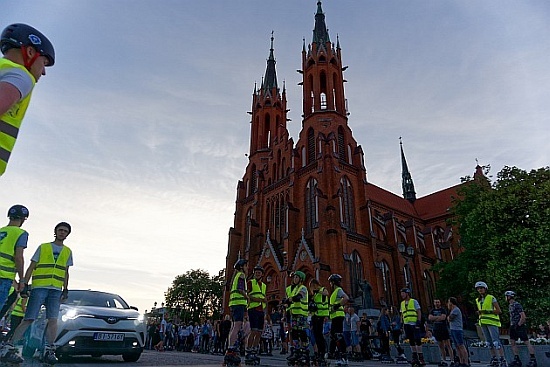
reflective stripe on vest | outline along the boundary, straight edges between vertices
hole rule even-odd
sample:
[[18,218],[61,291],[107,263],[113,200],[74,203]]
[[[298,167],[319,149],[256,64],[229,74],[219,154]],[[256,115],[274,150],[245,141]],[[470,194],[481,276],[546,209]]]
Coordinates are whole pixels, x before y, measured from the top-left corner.
[[251,301],[248,307],[250,309],[255,308],[261,305],[264,309],[266,308],[266,304],[265,300],[266,296],[266,284],[262,282],[261,285],[261,289],[256,279],[252,279],[251,282],[251,290],[249,294],[250,299],[251,298],[256,298],[264,300],[263,302]]
[[[233,279],[232,285],[230,293],[229,306],[244,305],[245,307],[248,303],[247,299],[238,291],[238,282],[240,277],[245,277],[244,273],[240,271],[237,271]],[[247,286],[245,281],[244,285],[245,289],[244,290],[246,291]]]
[[301,298],[299,302],[292,302],[288,309],[292,316],[293,315],[304,316],[308,317],[308,295],[307,288],[303,285],[298,285],[293,288],[290,286],[286,288],[286,293],[288,298],[291,299],[295,296],[302,292],[305,296]]
[[330,315],[329,310],[328,297],[323,295],[322,292],[324,292],[325,288],[321,287],[314,295],[313,299],[315,303],[317,306],[317,311],[314,312],[314,315],[321,317],[325,317]]
[[24,309],[22,304],[23,298],[19,297],[11,313],[12,316],[24,317],[25,313]]
[[414,307],[414,299],[409,299],[409,301],[407,302],[403,300],[401,303],[401,312],[403,317],[403,321],[405,324],[409,324],[416,323],[418,319],[417,311]]
[[[338,288],[335,288],[330,297],[330,310],[329,308],[330,319],[332,319],[338,317],[345,317],[345,313],[343,307],[344,306],[339,303],[340,300],[336,298],[340,289],[341,291],[341,287],[336,287]],[[336,312],[333,307],[333,306],[338,305]]]
[[[499,315],[493,314],[479,314],[479,325],[491,325],[499,327],[501,326],[500,318]],[[480,303],[479,298],[475,300],[479,311],[480,310],[489,311],[494,311],[493,303],[494,297],[491,295],[487,295],[484,300],[483,304]]]
[[16,271],[14,254],[15,256],[15,246],[19,238],[25,231],[19,227],[11,226],[7,226],[0,229],[0,278],[8,279],[12,280],[15,279]]
[[53,248],[52,243],[45,243],[40,246],[40,256],[32,275],[32,282],[33,288],[45,287],[52,286],[59,289],[63,288],[66,276],[67,264],[71,254],[71,250],[67,246],[63,246],[61,251],[58,256],[57,260],[54,259]]
[[[0,176],[4,173],[10,156],[12,151],[23,119],[31,98],[31,92],[26,96],[17,102],[4,114],[0,116]],[[23,70],[30,76],[33,84],[33,89],[36,82],[34,76],[23,66],[13,62],[4,58],[0,58],[0,74],[7,69],[11,69],[15,68]]]

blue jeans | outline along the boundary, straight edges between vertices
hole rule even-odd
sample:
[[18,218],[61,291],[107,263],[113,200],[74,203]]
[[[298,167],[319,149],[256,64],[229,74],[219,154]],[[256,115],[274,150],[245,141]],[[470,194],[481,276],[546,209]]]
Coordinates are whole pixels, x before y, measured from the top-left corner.
[[4,305],[9,295],[9,291],[13,283],[13,280],[5,278],[0,278],[0,310]]
[[35,320],[38,316],[40,309],[43,304],[46,308],[46,317],[49,319],[57,319],[59,314],[60,302],[62,291],[59,289],[35,288],[31,290],[29,299],[27,303],[27,307],[24,320]]
[[499,335],[499,327],[492,325],[481,325],[482,331],[485,338],[490,348],[500,349],[501,345]]

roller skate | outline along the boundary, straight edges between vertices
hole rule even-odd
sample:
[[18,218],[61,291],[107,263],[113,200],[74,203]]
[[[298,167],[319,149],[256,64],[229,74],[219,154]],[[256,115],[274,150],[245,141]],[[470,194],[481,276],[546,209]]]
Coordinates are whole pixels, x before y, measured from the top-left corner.
[[447,367],[448,365],[445,361],[441,360],[438,364],[439,367]]
[[310,366],[310,360],[309,351],[306,347],[302,347],[297,350],[296,360],[296,364],[299,366]]
[[535,358],[531,358],[529,362],[526,367],[537,367],[537,362]]
[[418,357],[419,356],[414,355],[410,363],[412,367],[422,367],[422,365]]
[[[422,366],[426,366],[426,363],[422,354],[420,354],[418,360],[420,365]],[[445,366],[447,365],[445,362]]]
[[500,365],[500,363],[497,357],[492,357],[488,365],[488,367],[499,367]]
[[46,346],[42,354],[40,360],[47,366],[51,366],[55,365],[58,361],[58,359],[55,354],[55,349],[51,346]]
[[7,343],[3,345],[0,351],[0,362],[5,366],[19,366],[24,360],[21,355],[18,349],[14,347],[11,343]]
[[241,359],[239,355],[238,347],[229,347],[224,357],[224,360],[223,365],[229,367],[235,367],[240,366],[241,360]]
[[260,363],[260,358],[257,356],[256,351],[252,350],[250,351],[248,351],[245,356],[245,364],[248,365],[259,365]]
[[296,365],[297,357],[298,357],[295,348],[291,347],[290,350],[290,354],[287,358],[286,357],[288,366],[292,366]]
[[382,355],[381,360],[380,358],[381,363],[386,364],[390,364],[394,363],[394,359],[390,357],[392,356],[386,355]]
[[349,362],[348,364],[347,354],[346,353],[342,353],[338,359],[336,361],[336,366],[348,366]]
[[522,367],[522,363],[518,355],[515,355],[513,361],[508,365],[511,367]]
[[505,358],[504,357],[500,357],[500,358],[498,362],[499,363],[498,366],[501,367],[508,367],[508,364]]

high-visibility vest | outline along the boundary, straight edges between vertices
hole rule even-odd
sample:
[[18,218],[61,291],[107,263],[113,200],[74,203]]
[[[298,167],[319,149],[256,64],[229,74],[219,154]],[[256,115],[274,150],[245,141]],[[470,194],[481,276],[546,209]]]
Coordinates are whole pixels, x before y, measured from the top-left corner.
[[[491,325],[499,327],[501,326],[500,318],[499,315],[492,313],[479,314],[479,325]],[[482,304],[479,299],[479,298],[475,300],[479,311],[494,311],[493,303],[494,297],[491,295],[486,295],[486,296]]]
[[[21,124],[30,101],[32,92],[17,102],[4,114],[0,116],[0,176],[5,172],[8,161],[16,141]],[[34,76],[22,65],[16,63],[4,58],[0,58],[0,70],[3,69],[15,68],[23,70],[30,76],[33,84],[33,89],[36,82]]]
[[56,288],[62,289],[65,281],[67,266],[71,254],[71,250],[67,246],[63,246],[61,251],[58,256],[57,260],[54,259],[53,248],[52,243],[44,243],[40,245],[40,256],[32,275],[32,284],[33,288],[41,288],[52,286]]
[[288,310],[292,315],[303,316],[308,317],[308,294],[307,289],[305,285],[297,285],[293,287],[291,286],[286,288],[287,297],[290,299],[302,292],[305,296],[300,299],[300,301],[296,302],[292,301],[291,305],[289,306]]
[[[329,311],[330,319],[333,319],[337,317],[345,317],[345,313],[343,307],[344,306],[339,303],[339,299],[337,299],[337,296],[340,289],[341,291],[341,287],[336,287],[332,293],[330,297],[330,309]],[[336,310],[333,309],[336,304],[338,306]]]
[[19,238],[25,231],[19,227],[13,226],[7,226],[0,229],[0,278],[14,280],[16,275],[15,260],[14,256],[15,254],[15,246]]
[[25,315],[25,311],[22,304],[23,298],[19,297],[15,304],[15,305],[11,313],[12,316],[17,316],[23,318]]
[[252,309],[257,307],[261,305],[264,310],[266,306],[265,297],[266,299],[266,284],[262,282],[260,287],[260,285],[256,279],[252,279],[251,282],[251,290],[249,294],[250,299],[252,297],[264,300],[262,302],[254,301],[250,301],[248,308],[248,309]]
[[[239,292],[237,288],[239,279],[242,275],[243,278],[245,276],[243,272],[241,271],[237,271],[233,279],[232,285],[230,293],[229,306],[233,306],[242,305],[246,306],[248,303],[247,299]],[[245,291],[247,290],[247,286],[245,281],[244,288],[245,286]]]
[[406,324],[412,324],[417,322],[418,318],[417,311],[414,307],[414,298],[413,300],[412,298],[407,301],[403,300],[401,303],[401,311],[403,318],[403,323]]
[[329,306],[328,297],[322,294],[322,293],[325,289],[326,288],[322,287],[314,294],[313,300],[315,303],[317,307],[317,309],[314,313],[315,316],[324,317],[329,316]]

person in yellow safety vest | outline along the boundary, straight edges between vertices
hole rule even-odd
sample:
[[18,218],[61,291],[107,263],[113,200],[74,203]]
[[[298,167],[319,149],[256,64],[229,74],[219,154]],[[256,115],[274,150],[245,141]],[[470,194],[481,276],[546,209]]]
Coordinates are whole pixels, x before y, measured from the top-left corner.
[[[341,287],[342,277],[338,274],[332,274],[328,279],[330,286],[331,294],[329,300],[329,316],[331,320],[331,324],[329,353],[341,364],[347,364],[346,352],[347,346],[343,337],[343,326],[345,318],[345,314],[344,307],[350,299]],[[339,352],[336,354],[336,349]]]
[[403,327],[406,339],[408,339],[411,347],[413,364],[415,362],[421,365],[425,365],[422,348],[421,334],[422,322],[421,308],[420,305],[416,299],[411,298],[411,288],[402,288],[400,294],[402,301],[400,307]]
[[[43,359],[46,363],[54,364],[57,360],[53,343],[57,334],[57,323],[59,312],[60,302],[68,297],[69,267],[73,265],[72,251],[63,243],[71,232],[71,225],[65,222],[59,222],[54,229],[54,241],[41,244],[31,258],[31,262],[25,273],[24,281],[27,285],[32,275],[32,286],[24,319],[15,331],[11,339],[2,348],[2,362],[21,363],[22,359],[17,349],[12,345],[22,339],[26,330],[37,317],[42,305],[46,307],[47,326],[46,331],[46,345],[44,349]],[[21,290],[21,296],[26,295],[27,289]]]
[[249,291],[248,296],[249,296],[248,313],[251,331],[247,338],[246,345],[247,349],[245,358],[248,360],[256,360],[256,357],[261,339],[261,335],[264,329],[264,325],[266,302],[266,291],[267,285],[262,280],[264,269],[259,265],[254,267],[253,272],[253,277],[249,282],[248,287]]
[[[10,331],[6,335],[6,339],[9,339],[11,337],[18,326],[22,321],[25,315],[28,297],[18,297],[11,313],[10,320]],[[14,292],[15,294],[18,292]]]
[[287,359],[290,363],[294,362],[296,356],[295,351],[299,343],[307,346],[308,340],[307,334],[305,330],[308,326],[307,322],[308,312],[308,292],[307,288],[304,284],[306,277],[305,273],[301,271],[294,271],[291,285],[286,288],[286,298],[281,302],[287,305],[288,313],[290,317],[290,321],[291,329],[289,337],[290,351],[291,352]]
[[244,315],[248,304],[249,298],[247,290],[246,274],[248,271],[248,260],[244,259],[238,259],[234,265],[235,272],[232,278],[230,292],[229,303],[232,319],[232,325],[228,341],[228,349],[232,349],[237,341],[239,332],[241,329],[244,319]]
[[27,219],[29,215],[29,211],[25,206],[17,204],[9,208],[7,215],[9,222],[5,227],[0,228],[0,308],[5,304],[9,296],[11,287],[13,286],[17,274],[20,280],[19,283],[15,284],[14,290],[18,292],[24,287],[24,259],[23,254],[28,242],[28,233],[21,228],[23,224]]
[[30,101],[33,88],[41,76],[46,74],[45,67],[52,66],[55,61],[55,53],[52,43],[40,32],[27,24],[11,24],[2,31],[0,38],[0,48],[4,57],[0,59],[0,176],[5,172],[7,164],[14,146],[26,111]]
[[323,288],[317,279],[313,278],[309,284],[310,296],[311,296],[309,309],[312,315],[311,319],[312,327],[315,343],[314,349],[317,354],[318,360],[323,360],[326,353],[326,345],[323,333],[323,326],[325,317],[329,317],[329,296],[328,291],[324,286]]
[[[481,328],[486,341],[489,344],[491,356],[491,365],[498,365],[505,363],[504,350],[500,341],[499,334],[499,329],[501,325],[500,318],[499,316],[502,312],[497,300],[495,297],[487,293],[488,287],[486,283],[482,281],[475,282],[475,288],[479,294],[479,296],[476,300],[478,319],[479,324]],[[497,358],[497,351],[500,358],[500,362]]]

